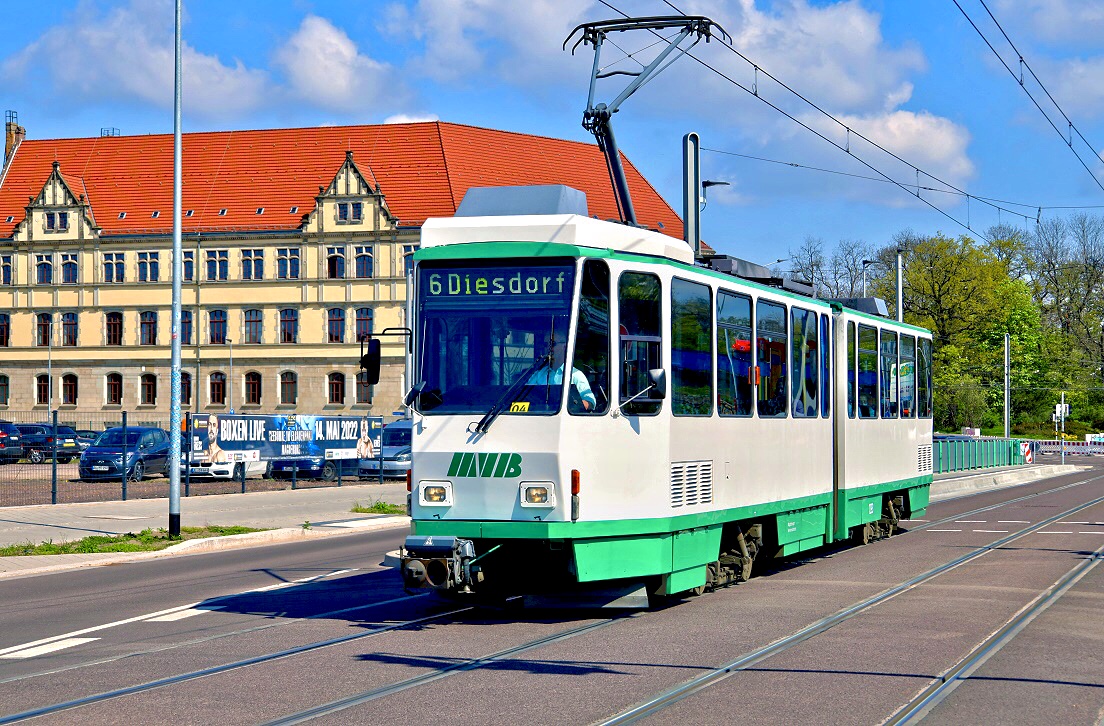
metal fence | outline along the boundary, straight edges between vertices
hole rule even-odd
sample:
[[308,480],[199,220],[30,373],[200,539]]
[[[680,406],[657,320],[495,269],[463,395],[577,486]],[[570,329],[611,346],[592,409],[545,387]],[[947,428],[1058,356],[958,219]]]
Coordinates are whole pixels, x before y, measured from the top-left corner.
[[[57,448],[57,436],[51,436],[52,441],[46,444],[42,463],[34,463],[28,448],[17,461],[5,456],[0,448],[0,507],[169,497],[168,473],[148,475],[139,480],[125,476],[126,466],[117,478],[86,480],[80,479],[79,456],[70,450]],[[259,473],[248,473],[243,465],[237,478],[229,479],[191,477],[191,469],[181,470],[181,495],[186,496],[237,493],[334,486],[365,482],[358,478],[358,460],[335,460],[336,465],[326,471],[325,477],[309,478],[293,468],[288,478],[270,478]],[[55,425],[96,432],[124,425],[128,427],[150,426],[169,430],[168,413],[122,412],[101,415],[52,412],[47,416],[37,412],[5,412],[0,415],[0,422],[47,425],[52,432]]]
[[933,444],[934,470],[936,474],[950,472],[1020,465],[1028,462],[1020,439],[988,438],[973,438],[967,439],[935,440]]

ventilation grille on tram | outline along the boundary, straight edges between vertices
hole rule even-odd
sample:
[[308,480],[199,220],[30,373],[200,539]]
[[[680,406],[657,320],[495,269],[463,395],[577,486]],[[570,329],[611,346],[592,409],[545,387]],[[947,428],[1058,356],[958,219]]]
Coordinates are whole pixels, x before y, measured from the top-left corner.
[[711,503],[713,491],[713,461],[691,461],[689,462],[674,462],[671,466],[671,506],[675,508]]
[[923,445],[918,447],[918,473],[925,473],[931,472],[933,468],[933,447],[930,445]]

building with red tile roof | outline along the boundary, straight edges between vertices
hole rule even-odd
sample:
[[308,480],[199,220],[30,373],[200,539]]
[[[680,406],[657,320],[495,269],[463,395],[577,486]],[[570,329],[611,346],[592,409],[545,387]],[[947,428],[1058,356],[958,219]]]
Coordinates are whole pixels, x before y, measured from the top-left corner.
[[[406,275],[421,225],[429,217],[453,215],[469,187],[563,184],[585,192],[591,216],[615,220],[618,211],[604,160],[596,145],[442,122],[194,133],[182,136],[182,216],[185,320],[181,323],[186,409],[201,411],[348,413],[392,413],[403,389],[403,340],[384,342],[385,370],[377,387],[358,380],[359,334],[405,325]],[[0,173],[0,410],[61,411],[62,420],[110,419],[121,411],[167,412],[171,331],[172,135],[35,140],[9,118],[4,169]],[[680,239],[682,220],[626,158],[625,167],[640,224]]]

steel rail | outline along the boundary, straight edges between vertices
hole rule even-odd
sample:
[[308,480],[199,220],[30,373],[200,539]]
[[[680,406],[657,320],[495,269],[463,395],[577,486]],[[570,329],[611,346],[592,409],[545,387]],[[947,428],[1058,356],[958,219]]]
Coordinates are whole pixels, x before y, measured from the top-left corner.
[[572,638],[603,628],[616,622],[640,616],[635,613],[631,615],[620,615],[544,637],[485,656],[466,660],[440,667],[430,672],[393,684],[374,689],[340,699],[271,721],[266,722],[266,726],[289,726],[307,721],[423,685],[460,673],[470,671],[536,648]]
[[1008,621],[1004,626],[981,642],[965,656],[895,713],[885,722],[887,726],[918,723],[922,719],[991,657],[999,651],[1026,627],[1029,623],[1055,603],[1074,585],[1104,560],[1104,545],[1075,566]]
[[1104,497],[1098,497],[964,554],[946,563],[911,578],[876,595],[869,597],[766,646],[748,653],[600,722],[604,726],[632,723],[652,715],[731,676],[804,642],[871,608],[942,574],[1080,511],[1104,502]]
[[13,723],[41,716],[90,705],[113,699],[247,667],[369,637],[473,610],[475,606],[468,606],[432,615],[379,627],[363,632],[329,639],[203,669],[87,696],[0,717],[0,725]]

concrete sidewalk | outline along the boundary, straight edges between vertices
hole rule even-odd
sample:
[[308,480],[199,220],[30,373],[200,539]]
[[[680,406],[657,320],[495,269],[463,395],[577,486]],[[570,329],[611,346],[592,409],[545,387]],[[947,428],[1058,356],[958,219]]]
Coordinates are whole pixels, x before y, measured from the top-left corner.
[[[182,554],[352,533],[380,527],[402,527],[410,521],[405,517],[351,513],[354,504],[369,506],[378,500],[405,506],[406,496],[405,482],[263,492],[189,497],[181,500],[182,526],[239,525],[273,530],[261,533],[188,541],[156,553],[81,554],[14,557],[0,557],[0,578]],[[70,541],[97,534],[120,534],[150,528],[167,528],[168,499],[135,500],[0,508],[0,545]],[[981,489],[996,489],[1077,471],[1081,466],[1038,465],[936,475],[931,492],[932,502]]]

